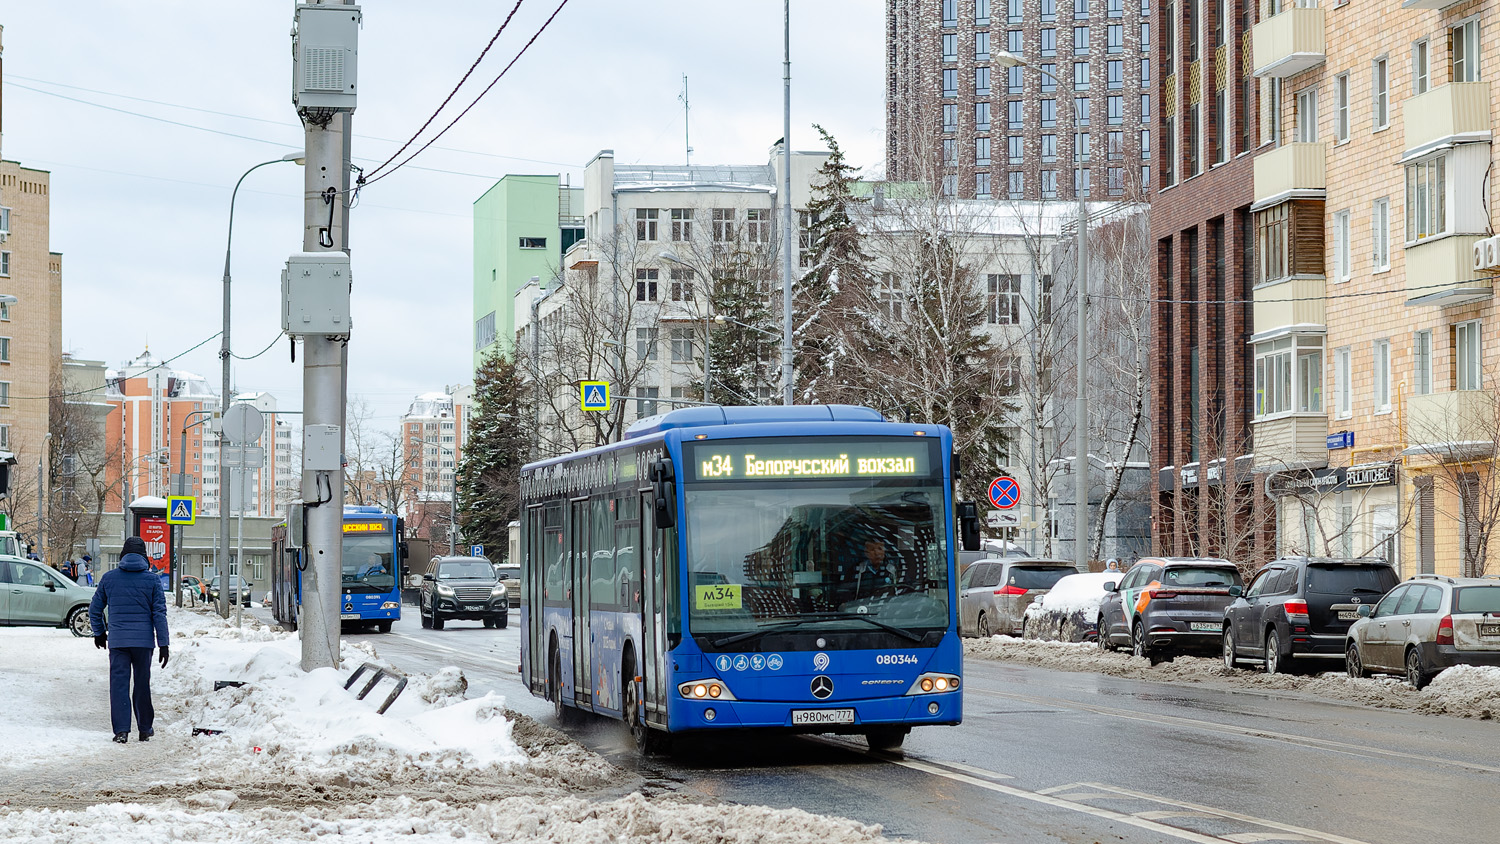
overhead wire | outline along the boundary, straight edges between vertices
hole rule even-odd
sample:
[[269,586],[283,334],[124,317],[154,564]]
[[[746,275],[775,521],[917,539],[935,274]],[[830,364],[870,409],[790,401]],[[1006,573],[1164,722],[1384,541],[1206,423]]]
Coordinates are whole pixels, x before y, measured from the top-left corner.
[[[202,347],[221,335],[223,331],[216,331],[200,342],[181,352],[141,371],[140,375],[159,369]],[[93,387],[81,390],[38,396],[12,396],[11,400],[49,400],[55,398],[64,398],[81,395],[85,395],[107,389],[108,384],[97,387]]]
[[1493,279],[1471,279],[1458,282],[1444,282],[1426,285],[1406,286],[1399,289],[1367,291],[1353,293],[1294,297],[1251,299],[1176,299],[1141,296],[1126,296],[1092,292],[1087,294],[1089,299],[1102,299],[1116,301],[1141,302],[1151,304],[1184,305],[1246,305],[1280,303],[1312,302],[1367,298],[1384,295],[1406,294],[1412,291],[1429,290],[1453,287],[1457,284],[1491,284]]

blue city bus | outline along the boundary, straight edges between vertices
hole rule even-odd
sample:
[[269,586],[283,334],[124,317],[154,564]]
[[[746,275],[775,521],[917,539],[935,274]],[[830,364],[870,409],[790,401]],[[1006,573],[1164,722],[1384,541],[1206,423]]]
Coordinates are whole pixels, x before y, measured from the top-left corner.
[[522,675],[532,693],[552,701],[560,721],[584,710],[627,722],[642,753],[662,747],[673,735],[731,729],[864,735],[873,749],[896,749],[913,726],[959,724],[962,649],[956,625],[955,524],[966,548],[979,546],[977,508],[952,501],[956,470],[950,430],[940,426],[891,423],[868,407],[692,407],[641,420],[619,442],[522,467]]
[[[374,625],[382,633],[389,632],[401,611],[401,582],[404,571],[405,543],[401,541],[402,520],[377,506],[344,506],[343,519],[340,619],[345,627]],[[286,520],[272,527],[272,604],[274,618],[288,630],[296,630],[300,614],[301,574],[304,568],[302,547],[295,543]]]

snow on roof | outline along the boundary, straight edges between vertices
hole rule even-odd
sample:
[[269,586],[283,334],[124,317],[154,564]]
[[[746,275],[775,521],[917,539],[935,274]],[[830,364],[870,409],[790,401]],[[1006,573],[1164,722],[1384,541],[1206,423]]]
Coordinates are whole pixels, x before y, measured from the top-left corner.
[[1036,613],[1045,612],[1069,613],[1097,611],[1106,593],[1102,586],[1108,582],[1119,582],[1124,576],[1125,572],[1099,572],[1095,573],[1080,573],[1068,575],[1058,580],[1047,593],[1038,598],[1028,609],[1027,614],[1033,614],[1030,607],[1036,607]]

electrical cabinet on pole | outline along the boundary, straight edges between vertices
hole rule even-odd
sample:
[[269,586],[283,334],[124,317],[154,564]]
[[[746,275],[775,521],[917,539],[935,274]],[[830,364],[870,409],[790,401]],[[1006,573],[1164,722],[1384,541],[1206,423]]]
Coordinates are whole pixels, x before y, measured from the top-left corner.
[[301,607],[302,669],[339,666],[343,476],[342,443],[345,420],[345,348],[349,337],[350,277],[348,247],[349,143],[355,106],[358,32],[363,17],[359,6],[338,0],[296,4],[293,34],[293,100],[305,131],[304,237],[301,251],[290,258],[283,279],[283,327],[290,336],[302,338],[304,373],[304,438],[301,496],[305,513]]

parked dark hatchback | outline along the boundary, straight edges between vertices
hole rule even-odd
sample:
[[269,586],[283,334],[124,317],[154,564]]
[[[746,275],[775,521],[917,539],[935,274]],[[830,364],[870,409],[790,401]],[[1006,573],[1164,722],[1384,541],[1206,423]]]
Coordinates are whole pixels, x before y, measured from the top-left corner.
[[1108,589],[1099,611],[1099,644],[1102,649],[1110,650],[1121,645],[1129,645],[1135,654],[1156,664],[1179,653],[1213,651],[1217,646],[1224,609],[1231,599],[1231,589],[1237,589],[1242,581],[1237,567],[1227,560],[1216,558],[1146,558],[1137,563],[1118,584]]
[[1341,559],[1300,557],[1277,560],[1263,568],[1225,611],[1221,650],[1226,667],[1234,667],[1241,661],[1261,662],[1269,673],[1287,672],[1296,660],[1313,659],[1345,660],[1348,629],[1359,616],[1358,606],[1376,603],[1399,582],[1393,566],[1378,558]]

